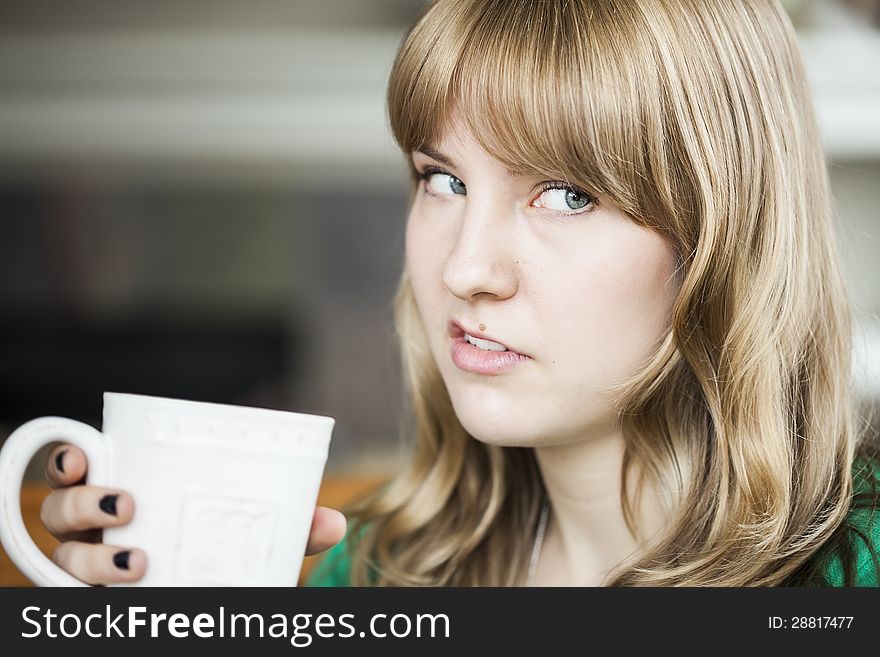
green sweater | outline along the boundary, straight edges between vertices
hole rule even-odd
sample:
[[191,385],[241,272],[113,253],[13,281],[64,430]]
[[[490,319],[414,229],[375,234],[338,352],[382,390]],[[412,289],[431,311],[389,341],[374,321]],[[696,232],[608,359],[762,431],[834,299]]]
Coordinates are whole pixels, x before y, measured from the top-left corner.
[[[325,587],[350,587],[351,558],[348,540],[344,540],[330,550],[306,580],[306,586]],[[880,573],[875,568],[871,553],[867,544],[857,538],[855,548],[857,576],[855,585],[861,587],[880,587]],[[853,510],[849,516],[849,523],[863,531],[870,539],[876,553],[880,558],[880,518],[875,514],[872,518],[872,508]],[[880,463],[874,462],[862,468],[854,468],[854,483],[855,493],[870,490],[870,474],[880,486]],[[825,574],[827,581],[833,586],[843,586],[844,578],[843,569],[839,557],[835,555],[827,564]]]

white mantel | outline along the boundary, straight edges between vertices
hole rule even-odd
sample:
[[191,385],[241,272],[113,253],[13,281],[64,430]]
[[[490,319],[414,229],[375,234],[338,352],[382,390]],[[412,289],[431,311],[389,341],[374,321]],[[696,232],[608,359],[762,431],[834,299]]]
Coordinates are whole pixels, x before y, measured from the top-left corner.
[[[402,31],[372,31],[328,30],[324,28],[305,31],[211,29],[153,30],[117,29],[0,33],[0,164],[51,161],[62,158],[91,162],[198,164],[265,171],[277,168],[306,177],[340,173],[366,184],[399,180],[403,167],[384,122],[384,86]],[[880,35],[876,30],[837,24],[834,28],[802,35],[802,45],[828,152],[834,160],[880,159]]]

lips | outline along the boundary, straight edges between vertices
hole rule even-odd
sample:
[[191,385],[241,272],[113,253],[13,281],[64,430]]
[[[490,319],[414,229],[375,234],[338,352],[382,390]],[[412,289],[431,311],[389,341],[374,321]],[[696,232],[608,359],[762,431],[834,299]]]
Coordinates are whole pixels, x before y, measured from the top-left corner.
[[456,367],[464,372],[491,377],[500,376],[530,362],[532,359],[509,348],[505,351],[499,351],[492,349],[482,349],[472,344],[465,339],[465,333],[473,337],[491,341],[507,347],[504,343],[477,331],[475,335],[456,322],[450,322],[449,333],[451,338],[449,346],[449,355]]
[[[450,344],[450,356],[452,361],[458,369],[471,374],[491,377],[495,377],[516,369],[531,361],[530,357],[517,352],[501,341],[477,331],[472,332],[456,322],[452,320],[449,324]],[[483,349],[470,343],[465,337],[465,332],[472,337],[491,341],[506,347],[506,351]]]
[[522,356],[528,356],[513,348],[504,341],[486,334],[474,329],[468,328],[459,323],[455,320],[450,320],[448,326],[449,336],[455,341],[465,341],[465,333],[473,337],[497,343],[505,347],[510,353]]

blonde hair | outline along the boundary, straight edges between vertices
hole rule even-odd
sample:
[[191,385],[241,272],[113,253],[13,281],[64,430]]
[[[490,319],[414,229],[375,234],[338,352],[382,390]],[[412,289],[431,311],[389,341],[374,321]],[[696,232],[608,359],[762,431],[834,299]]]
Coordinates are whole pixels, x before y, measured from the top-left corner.
[[[678,256],[682,282],[665,340],[640,373],[618,387],[620,420],[626,444],[621,502],[632,531],[634,502],[625,493],[633,464],[640,463],[637,491],[650,480],[668,493],[672,521],[664,533],[608,576],[609,585],[775,585],[796,580],[819,550],[844,526],[853,490],[851,469],[857,442],[857,416],[849,388],[850,309],[837,255],[827,173],[809,92],[791,24],[778,3],[771,0],[643,0],[632,4],[613,0],[439,0],[428,6],[401,46],[388,83],[388,108],[394,137],[405,154],[438,141],[454,108],[485,151],[511,168],[559,177],[610,200],[639,224],[662,234]],[[472,438],[459,422],[430,351],[405,272],[395,300],[395,318],[417,439],[409,468],[355,509],[353,583],[396,585],[514,585],[522,582],[545,490],[531,449],[486,445]]]

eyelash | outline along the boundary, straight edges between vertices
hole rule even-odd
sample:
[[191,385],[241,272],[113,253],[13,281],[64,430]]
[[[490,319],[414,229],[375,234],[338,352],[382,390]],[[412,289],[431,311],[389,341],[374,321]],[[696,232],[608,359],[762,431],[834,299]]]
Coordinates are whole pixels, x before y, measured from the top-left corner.
[[[563,212],[550,210],[552,213],[563,216],[571,216],[585,214],[592,211],[598,204],[598,199],[592,194],[565,182],[557,180],[545,182],[540,185],[538,197],[546,191],[555,189],[564,190],[569,190],[588,199],[588,204],[587,209],[575,210],[568,212]],[[415,169],[415,178],[417,183],[422,182],[426,183],[431,176],[437,174],[446,175],[461,180],[446,170],[433,166],[428,166],[420,171]],[[431,194],[426,188],[424,193]]]
[[588,204],[585,208],[568,212],[550,211],[563,216],[569,216],[590,213],[598,204],[598,200],[594,195],[579,188],[571,185],[563,181],[550,181],[541,184],[539,196],[545,192],[552,189],[569,190],[580,196],[584,197],[588,200]]
[[435,174],[442,174],[452,176],[449,172],[433,166],[428,166],[421,170],[414,170],[414,175],[417,182],[427,182],[429,177]]

